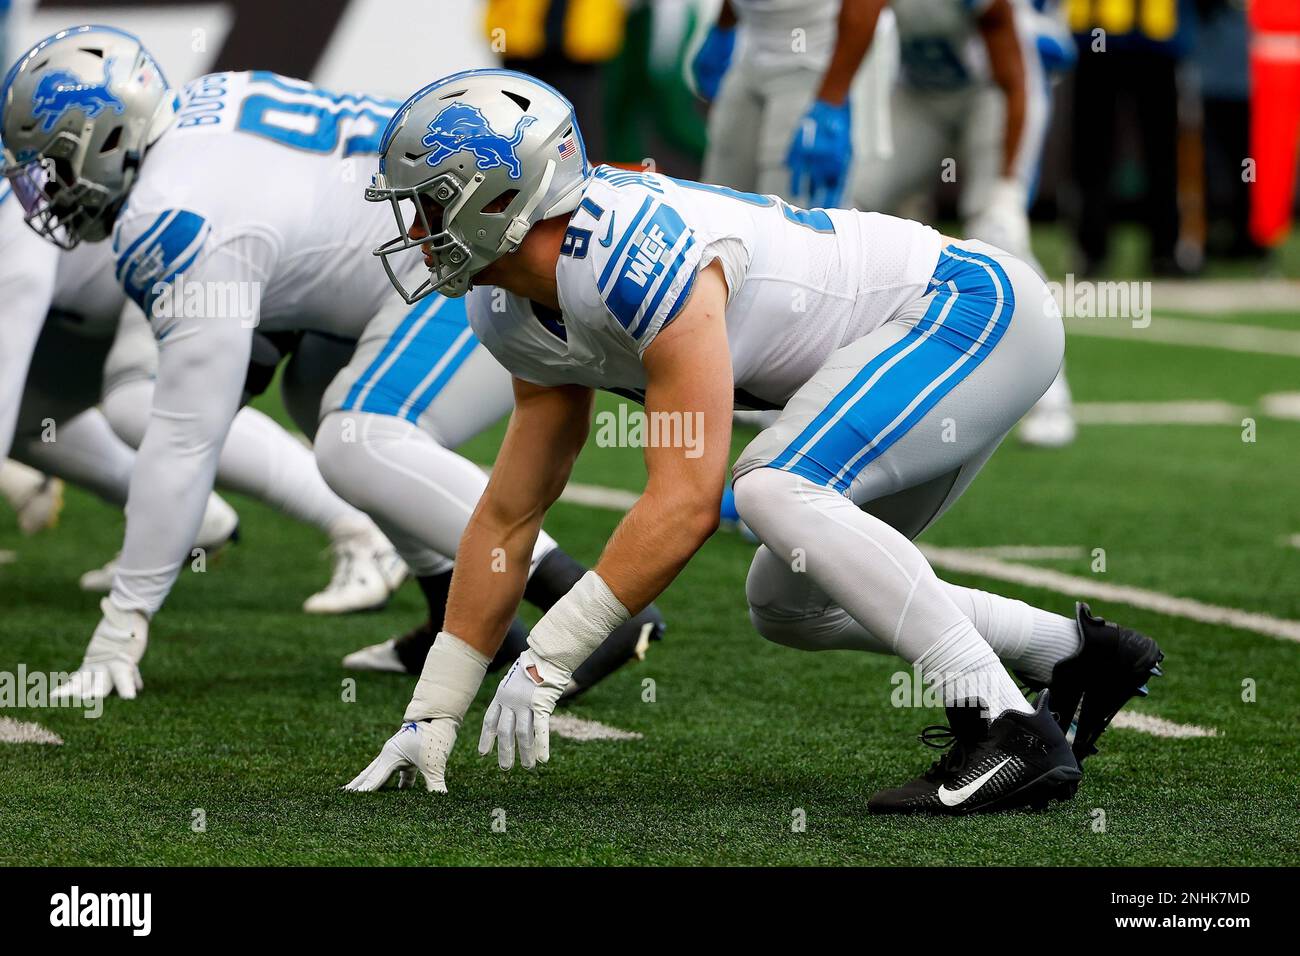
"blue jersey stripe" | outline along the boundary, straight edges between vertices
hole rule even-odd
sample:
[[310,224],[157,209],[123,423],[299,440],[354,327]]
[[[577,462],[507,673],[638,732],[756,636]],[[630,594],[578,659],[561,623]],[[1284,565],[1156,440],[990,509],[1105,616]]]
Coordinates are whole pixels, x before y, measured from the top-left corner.
[[132,244],[140,251],[124,255],[119,263],[119,280],[124,290],[148,315],[152,314],[153,303],[161,292],[159,288],[173,282],[182,271],[192,265],[200,253],[210,227],[203,217],[185,210],[177,210],[166,215],[166,222],[157,223],[149,232],[154,235],[147,245]]
[[[678,273],[688,259],[688,254],[694,245],[694,236],[687,236],[686,242],[673,262],[666,272],[654,297],[646,308],[640,322],[632,333],[634,338],[639,339],[655,316],[662,301],[675,280]],[[667,319],[673,318],[680,303],[685,302],[685,295],[679,294]],[[693,274],[688,280],[682,292],[688,294],[694,280]]]
[[[923,320],[897,343],[874,358],[833,400],[773,464],[846,494],[857,476],[918,422],[992,351],[1008,326],[1015,306],[1011,284],[998,263],[983,255],[962,250],[946,250],[933,280],[944,284],[936,291]],[[838,420],[813,440],[814,436],[838,413]],[[870,381],[872,386],[862,395],[856,394]],[[832,406],[837,412],[825,414]]]
[[[442,299],[443,306],[426,316],[398,344],[398,350],[361,401],[359,410],[379,414],[400,415],[415,421],[451,376],[443,373],[449,368],[454,372],[478,343],[470,333],[463,299]],[[467,349],[461,348],[465,339],[470,343]]]
[[147,241],[172,217],[176,216],[176,211],[168,211],[159,215],[154,221],[119,257],[115,269],[115,274],[120,282],[123,277],[123,271],[134,253],[143,243]]
[[645,217],[653,201],[652,197],[646,197],[636,215],[631,225],[624,232],[607,262],[597,283],[598,289],[603,291],[609,278],[615,271],[629,241]]
[[[1002,333],[1014,308],[1009,282],[995,262],[976,253],[946,251],[932,281],[959,288],[963,295],[957,296],[948,288],[939,288],[919,325],[869,363],[771,464],[845,491],[864,466],[884,451],[989,353]],[[881,433],[919,397],[920,414],[910,414],[886,435]],[[959,362],[956,372],[939,381],[946,371]],[[997,275],[1003,290],[998,290],[989,271]],[[868,382],[872,382],[868,394],[857,395]],[[986,335],[979,347],[970,345]],[[892,407],[893,413],[885,417],[886,407]]]

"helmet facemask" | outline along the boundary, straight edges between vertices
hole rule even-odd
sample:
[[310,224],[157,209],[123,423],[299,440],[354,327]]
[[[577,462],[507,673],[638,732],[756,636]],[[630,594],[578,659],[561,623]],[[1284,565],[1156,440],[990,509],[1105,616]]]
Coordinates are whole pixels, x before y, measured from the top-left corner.
[[[441,173],[414,187],[403,189],[388,187],[383,174],[376,174],[374,184],[366,190],[366,200],[391,203],[400,235],[375,249],[396,289],[409,304],[434,291],[456,298],[468,292],[473,276],[501,256],[517,249],[532,224],[530,218],[549,187],[556,164],[548,162],[533,189],[515,187],[496,195],[480,198],[487,177],[478,172],[463,184],[453,173]],[[390,260],[390,256],[418,246],[430,259],[428,278],[413,290],[408,290]],[[419,225],[421,238],[412,238],[401,204],[409,200],[415,210],[411,220]],[[474,210],[473,233],[468,235],[459,220],[463,210]],[[441,213],[431,222],[427,200]],[[489,210],[493,205],[500,205],[501,209]]]
[[136,179],[145,151],[173,121],[178,100],[155,61],[136,37],[112,27],[86,25],[59,32],[32,47],[10,70],[0,91],[4,145],[4,172],[23,208],[26,223],[43,238],[69,250],[82,241],[101,241],[109,236],[118,213]]
[[[125,198],[125,190],[117,197],[104,186],[78,175],[87,135],[80,140],[66,131],[60,131],[30,162],[6,164],[4,173],[24,211],[24,221],[41,237],[66,250],[74,249],[81,241],[101,241],[109,235],[118,210]],[[128,185],[134,175],[131,169],[125,178]]]
[[[542,219],[570,212],[575,208],[589,170],[571,104],[550,87],[522,74],[490,69],[454,74],[417,92],[394,116],[382,139],[380,167],[365,195],[369,201],[390,202],[400,234],[376,249],[395,287],[407,302],[414,302],[435,290],[453,298],[467,293],[474,277],[503,256],[517,250],[534,224]],[[427,257],[428,278],[411,290],[400,279],[412,262],[392,261],[393,256],[420,247]],[[405,200],[411,201],[414,209],[402,209]]]

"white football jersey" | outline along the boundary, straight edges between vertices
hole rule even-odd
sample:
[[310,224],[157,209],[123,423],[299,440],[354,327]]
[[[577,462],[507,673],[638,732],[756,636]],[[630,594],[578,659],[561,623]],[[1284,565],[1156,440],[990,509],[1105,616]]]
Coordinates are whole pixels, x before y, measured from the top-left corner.
[[[394,290],[372,249],[397,231],[391,206],[366,202],[362,193],[376,167],[380,136],[399,103],[360,94],[337,94],[267,72],[210,74],[185,86],[176,120],[150,149],[113,234],[117,280],[147,313],[162,284],[200,265],[206,253],[230,240],[260,239],[270,261],[257,264],[268,278],[260,290],[260,326],[268,331],[308,329],[354,338]],[[417,250],[412,250],[410,268],[422,266]]]
[[802,210],[774,197],[602,166],[595,169],[568,227],[557,269],[560,318],[534,313],[530,303],[488,287],[473,290],[467,312],[478,339],[516,376],[543,385],[580,384],[621,392],[641,392],[647,378],[640,358],[661,330],[673,321],[690,294],[697,271],[719,258],[729,290],[726,320],[738,406],[779,408],[837,349],[869,333],[926,292],[943,244],[941,234],[922,224],[879,214],[842,210]]
[[900,69],[903,80],[914,87],[925,90],[944,90],[961,88],[987,79],[989,75],[987,51],[977,27],[977,20],[991,5],[994,0],[889,0],[896,20],[900,52]]

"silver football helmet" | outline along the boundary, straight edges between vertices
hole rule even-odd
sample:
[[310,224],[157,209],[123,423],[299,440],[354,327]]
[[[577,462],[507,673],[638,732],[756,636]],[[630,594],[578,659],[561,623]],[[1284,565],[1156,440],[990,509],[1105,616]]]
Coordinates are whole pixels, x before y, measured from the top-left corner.
[[[400,235],[373,250],[382,260],[392,282],[406,302],[414,302],[435,290],[454,298],[466,294],[475,275],[503,255],[516,249],[535,222],[573,211],[590,170],[572,105],[552,87],[524,74],[500,69],[477,69],[450,75],[418,91],[392,116],[381,141],[379,169],[366,193],[367,200],[391,203]],[[428,247],[429,277],[413,290],[406,289],[389,257],[418,246]],[[419,224],[422,235],[412,239],[402,201],[412,201],[412,221]]]
[[10,69],[0,89],[0,137],[4,144],[4,171],[24,208],[26,221],[38,234],[65,248],[106,238],[138,172],[145,149],[167,128],[174,116],[177,100],[156,62],[135,36],[112,27],[85,25],[66,29],[39,42]]

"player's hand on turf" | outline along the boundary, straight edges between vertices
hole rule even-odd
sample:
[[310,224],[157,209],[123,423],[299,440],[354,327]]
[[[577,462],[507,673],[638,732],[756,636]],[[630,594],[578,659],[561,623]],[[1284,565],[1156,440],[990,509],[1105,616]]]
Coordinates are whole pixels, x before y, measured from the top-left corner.
[[485,716],[479,746],[480,755],[487,755],[496,741],[498,749],[498,763],[502,770],[510,770],[513,766],[517,746],[522,767],[532,769],[537,762],[546,763],[549,758],[549,719],[560,697],[570,682],[571,673],[539,656],[530,648],[521,653],[499,685]]
[[107,697],[115,691],[124,699],[133,699],[144,686],[138,666],[147,648],[148,619],[139,611],[123,611],[106,598],[101,601],[102,618],[94,632],[78,670],[50,694],[53,698],[87,700]]
[[408,721],[386,742],[378,756],[343,789],[350,791],[377,791],[395,781],[397,789],[410,788],[415,782],[418,774],[422,775],[428,792],[447,793],[445,776],[447,759],[455,742],[457,723],[449,718],[438,718],[430,721]]
[[723,77],[730,64],[736,41],[736,30],[732,28],[723,28],[715,25],[709,31],[691,63],[691,73],[696,93],[707,101],[712,101],[716,96]]
[[791,172],[791,195],[815,208],[839,208],[848,177],[852,152],[849,102],[837,106],[817,99],[797,127],[786,157],[787,165]]

